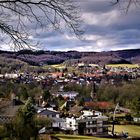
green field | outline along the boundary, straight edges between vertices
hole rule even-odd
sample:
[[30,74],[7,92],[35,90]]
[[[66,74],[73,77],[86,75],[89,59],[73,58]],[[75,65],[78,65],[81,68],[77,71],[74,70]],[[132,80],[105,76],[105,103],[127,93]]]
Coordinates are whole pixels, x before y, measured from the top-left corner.
[[140,137],[140,126],[132,125],[115,125],[115,132],[120,133],[122,133],[122,130],[124,132],[128,132],[128,135],[131,136],[136,137]]
[[[115,125],[115,133],[117,133],[121,134],[123,130],[123,132],[128,132],[128,135],[134,137],[140,137],[140,126],[132,125]],[[60,140],[71,140],[69,139],[78,140],[113,140],[113,138],[100,138],[89,136],[81,136],[71,135],[57,134],[57,135],[54,136],[58,136],[56,137],[60,138]],[[110,129],[111,131],[111,126]]]
[[100,138],[89,136],[82,136],[70,135],[59,134],[55,135],[59,138],[61,139],[59,140],[72,140],[70,139],[77,140],[112,140],[114,139],[106,138]]
[[109,64],[105,66],[112,67],[125,67],[132,68],[136,68],[140,67],[138,64]]
[[62,64],[55,64],[53,65],[44,65],[43,68],[46,69],[51,68],[62,69],[66,68],[66,66]]
[[61,64],[56,64],[58,65],[50,65],[53,67],[58,69],[62,69],[66,67],[65,66]]

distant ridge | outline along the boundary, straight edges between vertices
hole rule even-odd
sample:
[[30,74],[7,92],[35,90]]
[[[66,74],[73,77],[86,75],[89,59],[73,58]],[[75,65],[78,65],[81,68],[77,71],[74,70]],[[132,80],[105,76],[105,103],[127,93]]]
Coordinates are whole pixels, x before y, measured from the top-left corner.
[[46,51],[40,50],[36,51],[28,50],[23,50],[16,52],[4,51],[0,50],[0,56],[4,57],[5,58],[9,58],[16,59],[26,62],[31,65],[35,65],[40,66],[38,65],[53,64],[57,64],[65,62],[65,63],[70,64],[82,62],[87,63],[93,63],[102,65],[112,63],[126,63],[130,64],[131,63],[135,63],[140,64],[140,49],[130,49],[128,50],[109,51],[107,52],[86,52],[70,51],[66,52],[60,51]]

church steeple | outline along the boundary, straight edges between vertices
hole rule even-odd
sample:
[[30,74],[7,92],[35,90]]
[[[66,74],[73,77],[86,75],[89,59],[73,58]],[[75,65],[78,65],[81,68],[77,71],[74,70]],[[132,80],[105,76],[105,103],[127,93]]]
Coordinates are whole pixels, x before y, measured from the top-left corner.
[[97,93],[96,88],[96,82],[94,81],[93,80],[92,85],[91,97],[93,101],[97,101],[97,94],[96,91]]

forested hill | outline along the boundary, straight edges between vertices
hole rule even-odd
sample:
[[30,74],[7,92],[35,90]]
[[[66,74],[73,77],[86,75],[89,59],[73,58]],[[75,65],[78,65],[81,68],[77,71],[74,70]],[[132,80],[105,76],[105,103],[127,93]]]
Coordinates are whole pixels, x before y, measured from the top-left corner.
[[14,59],[17,60],[23,61],[28,63],[31,65],[38,65],[36,66],[47,64],[56,64],[60,63],[65,62],[69,64],[77,63],[81,62],[90,63],[102,64],[102,65],[110,63],[136,63],[140,64],[140,49],[135,49],[131,50],[123,50],[119,51],[101,52],[86,52],[70,51],[66,52],[50,51],[44,51],[42,50],[38,51],[24,50],[16,52],[0,51],[0,57],[6,58],[14,60]]

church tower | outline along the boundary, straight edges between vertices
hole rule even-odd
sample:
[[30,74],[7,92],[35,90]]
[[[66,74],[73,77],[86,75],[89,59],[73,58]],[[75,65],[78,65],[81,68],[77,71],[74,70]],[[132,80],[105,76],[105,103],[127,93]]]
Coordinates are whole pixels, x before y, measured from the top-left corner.
[[92,85],[91,97],[93,101],[97,101],[97,94],[96,91],[97,93],[96,88],[96,82],[94,81],[93,80]]

